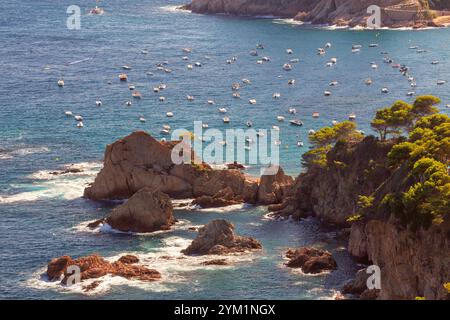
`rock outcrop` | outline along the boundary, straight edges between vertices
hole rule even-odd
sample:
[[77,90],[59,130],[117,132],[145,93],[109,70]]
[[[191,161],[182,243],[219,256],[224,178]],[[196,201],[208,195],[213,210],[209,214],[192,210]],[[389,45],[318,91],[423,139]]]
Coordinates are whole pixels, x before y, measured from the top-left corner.
[[[73,273],[68,271],[68,266],[78,266],[80,269],[80,281],[102,277],[108,274],[121,277],[128,279],[134,279],[144,281],[155,281],[161,279],[161,274],[157,271],[153,269],[149,269],[140,265],[135,264],[140,260],[136,257],[127,256],[126,258],[122,257],[117,261],[111,263],[98,255],[89,255],[91,256],[82,257],[77,259],[73,259],[69,256],[64,256],[51,260],[47,267],[47,275],[50,281],[60,280],[63,284],[67,283],[68,279]],[[98,282],[90,288],[86,288],[91,290],[98,286],[99,282]]]
[[[292,179],[284,174],[281,168],[275,177],[262,176],[260,190],[258,180],[247,176],[238,169],[213,170],[208,164],[173,164],[171,156],[173,147],[178,142],[159,142],[145,132],[136,132],[107,146],[104,159],[104,166],[90,186],[85,189],[84,196],[89,199],[96,200],[105,200],[126,199],[145,187],[167,194],[170,198],[196,198],[195,203],[207,207],[214,207],[245,202],[256,204],[270,204],[279,202]],[[193,160],[196,155],[192,155]]]
[[286,257],[290,259],[286,264],[287,267],[294,268],[300,268],[305,273],[309,273],[314,274],[337,269],[337,264],[330,252],[314,248],[303,247],[298,249],[289,249],[286,253]]
[[106,222],[114,229],[126,232],[151,232],[159,230],[167,230],[175,221],[171,201],[168,195],[160,191],[148,187],[144,187],[137,192],[127,201],[123,204],[113,209],[106,219]]
[[213,220],[198,230],[198,235],[188,247],[181,252],[187,255],[222,255],[234,253],[240,253],[252,250],[261,249],[262,247],[258,241],[250,237],[245,237],[239,236],[234,233],[234,225],[225,220]]
[[350,253],[358,257],[366,257],[371,263],[380,267],[381,275],[381,289],[379,293],[379,299],[413,299],[418,296],[422,296],[428,299],[448,299],[448,291],[442,286],[450,280],[450,238],[444,226],[435,226],[427,230],[420,230],[415,233],[401,228],[392,221],[370,220],[369,222],[353,224],[348,247]]
[[[424,6],[422,1],[418,0],[192,0],[191,4],[181,7],[197,13],[224,14],[247,16],[274,16],[294,19],[315,24],[326,24],[344,26],[366,26],[367,18],[371,15],[367,12],[368,6],[375,5],[381,7],[381,21],[383,27],[423,27],[436,25],[441,21],[440,17],[449,13],[436,11],[433,15],[425,14],[430,11]],[[435,9],[450,9],[449,4],[437,7]]]

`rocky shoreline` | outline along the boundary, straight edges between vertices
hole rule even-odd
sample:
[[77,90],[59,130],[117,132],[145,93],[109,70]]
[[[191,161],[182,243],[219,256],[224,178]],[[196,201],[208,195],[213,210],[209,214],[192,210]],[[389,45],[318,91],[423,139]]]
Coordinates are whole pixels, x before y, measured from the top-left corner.
[[378,5],[381,9],[381,27],[390,28],[407,28],[420,29],[432,27],[444,27],[450,25],[450,11],[436,10],[424,6],[420,0],[365,0],[361,1],[351,0],[276,0],[272,1],[268,0],[263,1],[251,0],[191,0],[193,1],[178,8],[201,14],[222,14],[242,16],[290,18],[300,22],[310,23],[314,25],[327,25],[341,27],[366,27],[368,17],[367,8],[372,5]]

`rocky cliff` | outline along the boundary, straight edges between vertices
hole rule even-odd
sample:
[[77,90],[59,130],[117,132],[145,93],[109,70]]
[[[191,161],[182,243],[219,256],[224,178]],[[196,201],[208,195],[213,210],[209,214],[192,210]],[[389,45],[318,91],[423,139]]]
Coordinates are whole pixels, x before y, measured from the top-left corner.
[[[367,8],[372,5],[379,5],[382,9],[382,20],[383,26],[392,27],[402,27],[406,26],[417,27],[421,27],[429,24],[433,25],[433,17],[421,14],[428,10],[420,0],[192,0],[191,3],[183,7],[196,13],[229,14],[233,15],[254,16],[274,16],[294,19],[315,24],[324,24],[348,26],[365,25],[368,15]],[[441,5],[439,9],[445,8],[445,5]]]
[[[326,155],[326,164],[309,167],[307,171],[298,177],[289,195],[282,203],[269,207],[281,216],[292,215],[297,218],[312,215],[324,222],[346,228],[351,225],[348,250],[351,254],[362,261],[379,266],[381,270],[381,288],[378,299],[414,299],[419,296],[428,299],[450,299],[449,293],[443,286],[450,281],[450,220],[447,214],[442,223],[428,227],[413,228],[397,217],[392,207],[385,204],[386,195],[405,193],[414,182],[411,177],[409,169],[406,164],[395,167],[388,165],[388,155],[397,141],[388,141],[382,142],[370,136],[357,143],[338,142]],[[368,206],[363,216],[359,215],[363,206]],[[366,200],[369,204],[361,200],[361,196]]]

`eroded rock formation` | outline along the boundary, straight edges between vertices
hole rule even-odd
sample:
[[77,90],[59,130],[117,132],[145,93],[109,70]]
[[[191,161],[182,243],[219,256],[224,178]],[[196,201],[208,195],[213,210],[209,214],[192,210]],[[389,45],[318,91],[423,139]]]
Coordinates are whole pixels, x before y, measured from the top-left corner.
[[159,230],[167,230],[175,221],[171,201],[168,195],[160,191],[148,187],[144,187],[137,192],[127,201],[123,204],[113,209],[106,219],[106,222],[114,229],[126,232],[151,232]]
[[[60,280],[63,284],[67,283],[68,279],[73,273],[68,271],[68,266],[78,266],[80,269],[80,281],[102,277],[108,274],[121,277],[128,279],[134,279],[144,281],[155,281],[160,279],[161,275],[158,271],[136,264],[139,260],[137,257],[129,255],[121,258],[112,263],[95,254],[89,256],[73,259],[69,256],[64,256],[54,259],[48,263],[47,270],[47,275],[50,281]],[[97,282],[88,289],[91,290],[98,286],[101,282]]]
[[250,237],[237,236],[234,232],[234,226],[230,222],[220,219],[222,220],[213,220],[206,225],[199,229],[197,238],[193,240],[190,246],[183,250],[182,253],[189,255],[223,255],[233,253],[239,253],[262,248],[261,244],[256,240]]
[[315,248],[304,247],[297,249],[289,249],[286,253],[286,257],[290,259],[286,264],[287,267],[294,268],[300,268],[305,273],[309,273],[314,274],[337,269],[337,265],[335,261],[330,252],[323,250]]

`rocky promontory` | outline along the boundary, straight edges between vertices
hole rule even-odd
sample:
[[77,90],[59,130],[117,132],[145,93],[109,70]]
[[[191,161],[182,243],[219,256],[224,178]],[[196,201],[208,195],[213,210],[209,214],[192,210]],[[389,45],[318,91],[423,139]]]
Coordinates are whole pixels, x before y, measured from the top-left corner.
[[300,268],[305,273],[317,274],[326,271],[331,271],[337,269],[337,264],[330,252],[323,250],[315,248],[304,247],[297,249],[289,249],[286,253],[286,257],[290,259],[286,264],[287,267],[294,268]]
[[314,24],[325,24],[343,26],[366,26],[370,14],[366,12],[369,6],[376,5],[382,9],[381,14],[382,27],[412,27],[419,28],[429,26],[437,26],[450,22],[449,13],[441,10],[450,9],[449,5],[436,5],[432,2],[417,0],[192,0],[192,2],[182,7],[195,13],[226,14],[244,16],[272,16],[293,19]]

